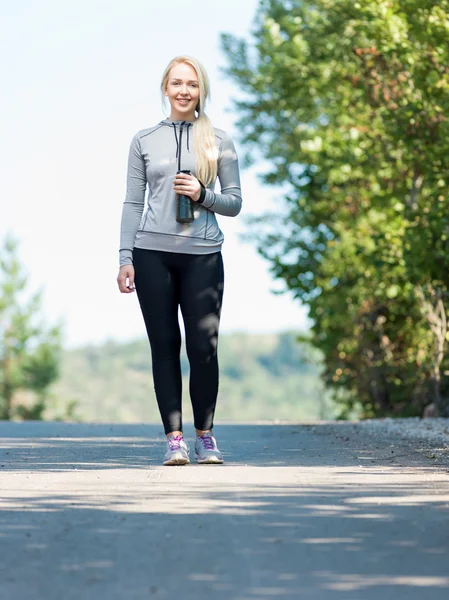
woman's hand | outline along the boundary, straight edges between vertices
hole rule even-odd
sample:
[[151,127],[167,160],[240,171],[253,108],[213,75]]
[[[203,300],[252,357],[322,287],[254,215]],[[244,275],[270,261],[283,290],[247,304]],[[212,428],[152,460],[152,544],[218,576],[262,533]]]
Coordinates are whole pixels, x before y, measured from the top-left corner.
[[183,173],[179,173],[175,175],[174,184],[174,191],[178,194],[183,194],[189,196],[192,200],[196,201],[200,198],[201,190],[201,186],[198,180],[192,175],[187,174]]
[[134,265],[124,265],[120,267],[119,273],[117,279],[118,286],[121,293],[131,293],[135,291],[134,283],[135,275]]

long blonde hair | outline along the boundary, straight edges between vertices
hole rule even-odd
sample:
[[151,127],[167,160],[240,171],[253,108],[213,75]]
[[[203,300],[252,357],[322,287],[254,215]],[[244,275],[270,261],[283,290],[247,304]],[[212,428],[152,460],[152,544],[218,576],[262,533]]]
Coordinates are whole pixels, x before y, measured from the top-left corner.
[[197,178],[206,186],[215,181],[217,174],[217,160],[218,152],[216,142],[215,132],[211,122],[205,111],[205,105],[210,92],[210,88],[209,79],[206,71],[202,64],[196,59],[189,56],[184,55],[173,58],[164,71],[161,84],[161,89],[163,102],[165,102],[165,94],[170,71],[175,66],[182,63],[190,65],[197,73],[200,91],[198,104],[195,111],[198,115],[193,126],[193,131],[194,149],[196,157],[196,170]]

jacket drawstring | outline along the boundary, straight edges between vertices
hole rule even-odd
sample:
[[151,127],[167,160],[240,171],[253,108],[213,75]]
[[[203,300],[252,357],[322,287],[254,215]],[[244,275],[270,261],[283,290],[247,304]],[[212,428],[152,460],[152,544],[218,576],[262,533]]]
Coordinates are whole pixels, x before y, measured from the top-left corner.
[[[178,158],[179,150],[179,143],[176,129],[176,125],[177,124],[173,123],[173,127],[175,136],[176,144],[176,158]],[[190,154],[189,138],[190,124],[187,124],[187,149]]]
[[176,144],[176,158],[178,158],[179,146],[179,144],[176,129],[176,125],[177,124],[173,123],[173,127],[175,136]]

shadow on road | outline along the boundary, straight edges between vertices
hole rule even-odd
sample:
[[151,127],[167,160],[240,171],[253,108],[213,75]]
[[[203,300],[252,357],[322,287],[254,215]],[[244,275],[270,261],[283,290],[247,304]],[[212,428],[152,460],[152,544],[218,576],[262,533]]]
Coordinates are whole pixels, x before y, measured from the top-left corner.
[[[155,424],[92,424],[33,422],[0,422],[1,456],[1,470],[40,470],[44,472],[79,469],[155,468],[161,465],[165,449],[163,428]],[[378,438],[368,444],[366,438],[352,439],[347,436],[345,423],[340,424],[341,433],[335,431],[336,425],[320,424],[291,425],[237,425],[221,424],[216,427],[216,434],[225,458],[224,468],[239,465],[262,467],[347,466],[394,465],[402,467],[409,463],[413,453],[410,448],[404,449],[399,442],[395,450],[395,445]],[[189,444],[193,447],[194,433],[193,425],[187,425],[185,435]],[[198,468],[193,459],[189,468]]]

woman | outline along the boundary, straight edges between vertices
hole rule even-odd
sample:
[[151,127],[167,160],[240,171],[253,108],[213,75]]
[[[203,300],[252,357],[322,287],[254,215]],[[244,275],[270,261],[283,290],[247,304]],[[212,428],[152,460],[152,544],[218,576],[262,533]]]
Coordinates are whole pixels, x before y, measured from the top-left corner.
[[[189,463],[189,448],[183,438],[181,401],[182,391],[180,360],[181,336],[178,319],[180,306],[185,328],[186,348],[190,366],[190,392],[196,432],[195,455],[198,463],[224,463],[213,433],[213,422],[218,390],[218,374],[217,347],[224,278],[221,250],[223,235],[217,223],[216,214],[235,217],[240,211],[242,202],[237,154],[231,138],[223,131],[213,127],[204,110],[209,91],[209,81],[204,67],[193,57],[181,56],[172,60],[164,71],[161,87],[163,99],[168,98],[171,109],[170,116],[153,127],[139,131],[132,140],[128,164],[127,189],[121,224],[119,287],[121,293],[131,293],[136,290],[151,348],[155,392],[167,439],[167,449],[163,465],[183,465]],[[177,210],[179,195],[187,196],[187,203],[191,205],[191,222],[180,222]],[[221,194],[213,192],[217,175],[220,182]],[[148,200],[145,208],[145,191],[148,183]]]

